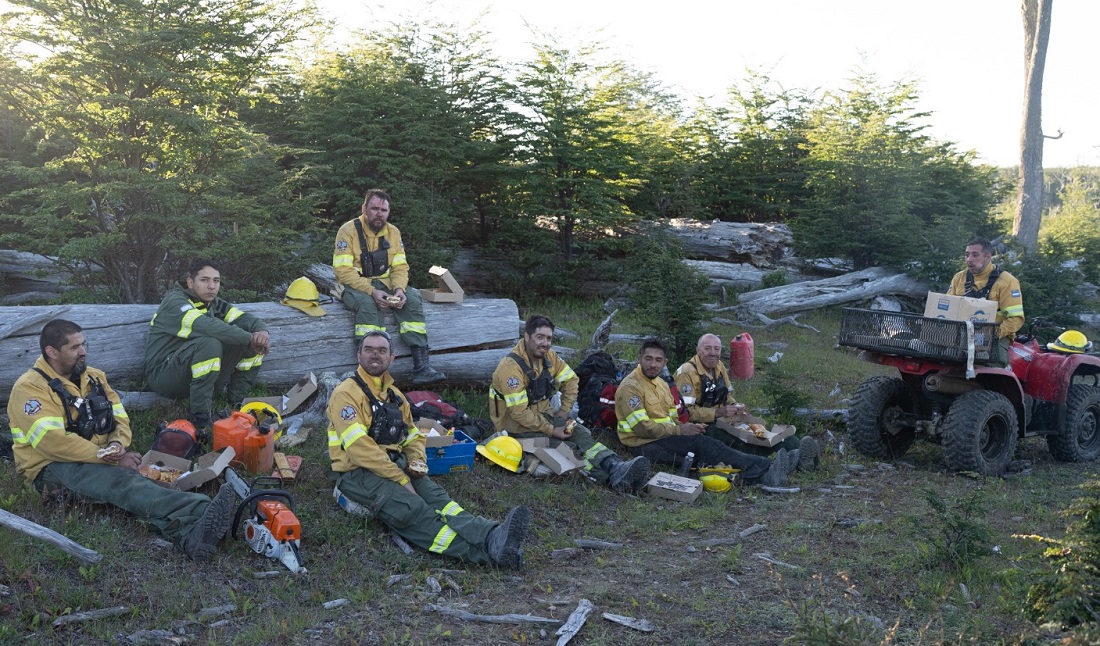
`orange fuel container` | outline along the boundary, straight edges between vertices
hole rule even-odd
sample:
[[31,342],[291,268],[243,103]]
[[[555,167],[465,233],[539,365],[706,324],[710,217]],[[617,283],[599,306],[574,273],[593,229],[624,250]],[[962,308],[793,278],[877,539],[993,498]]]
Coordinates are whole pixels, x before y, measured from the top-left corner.
[[274,435],[269,428],[260,428],[251,414],[234,411],[230,417],[216,421],[213,425],[213,447],[216,451],[228,446],[233,447],[236,456],[231,464],[242,467],[251,473],[266,474],[272,471],[274,463]]

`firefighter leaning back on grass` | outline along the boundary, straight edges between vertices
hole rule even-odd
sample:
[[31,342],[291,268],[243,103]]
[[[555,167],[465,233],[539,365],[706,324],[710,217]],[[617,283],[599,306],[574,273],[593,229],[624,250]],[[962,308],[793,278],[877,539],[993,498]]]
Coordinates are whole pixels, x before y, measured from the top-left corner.
[[213,398],[217,388],[226,387],[226,395],[231,407],[238,407],[249,391],[270,347],[270,338],[263,320],[238,308],[220,297],[221,275],[219,266],[211,260],[197,259],[190,265],[186,279],[168,291],[151,321],[145,352],[144,370],[151,389],[161,395],[176,399],[188,398],[192,421],[197,429],[211,430]]
[[355,337],[358,341],[369,331],[385,331],[385,314],[392,311],[397,320],[401,339],[410,349],[414,364],[412,384],[421,384],[444,380],[445,374],[431,368],[424,309],[419,291],[409,286],[409,267],[400,232],[396,227],[388,222],[390,215],[390,196],[379,188],[366,192],[360,215],[342,225],[336,236],[332,263],[336,279],[343,288],[341,299],[347,307],[355,312]]
[[128,450],[131,440],[130,420],[117,394],[110,386],[103,372],[86,365],[87,346],[81,326],[58,318],[44,325],[40,338],[41,358],[15,382],[8,405],[17,471],[42,493],[67,490],[85,501],[111,504],[151,524],[192,559],[209,559],[230,527],[237,502],[229,485],[223,485],[213,501],[205,495],[164,488],[138,473],[142,455]]
[[[526,321],[522,338],[507,356],[501,360],[494,372],[489,393],[490,415],[496,431],[506,430],[514,438],[548,437],[552,447],[564,443],[584,458],[586,473],[614,490],[622,492],[638,492],[648,479],[649,459],[640,456],[624,461],[610,449],[594,439],[588,429],[569,417],[578,394],[580,380],[569,365],[559,357],[551,347],[555,328],[549,318],[536,314]],[[559,410],[552,409],[551,400],[557,392],[561,393]]]
[[967,269],[958,272],[952,279],[948,294],[992,300],[998,303],[996,322],[999,326],[999,341],[998,354],[1002,365],[1008,365],[1008,350],[1015,335],[1023,326],[1025,321],[1020,282],[1011,273],[1002,270],[991,262],[994,250],[993,245],[987,238],[975,237],[968,242],[964,252]]
[[821,451],[818,442],[812,437],[790,436],[775,446],[769,447],[748,443],[718,427],[715,420],[745,413],[745,406],[736,402],[731,389],[729,375],[721,359],[722,340],[714,334],[704,334],[698,340],[696,354],[676,370],[674,380],[689,413],[689,421],[705,425],[706,435],[742,452],[767,456],[781,449],[791,450],[800,449],[800,468],[813,470],[817,467]]
[[667,346],[660,339],[648,339],[642,343],[639,352],[638,366],[623,379],[616,392],[615,403],[619,439],[636,455],[644,455],[652,462],[676,466],[682,463],[688,452],[694,453],[694,465],[698,467],[726,465],[740,470],[743,481],[750,484],[758,482],[770,486],[782,486],[798,465],[799,451],[778,450],[774,460],[738,451],[704,434],[705,425],[693,422],[679,423],[677,408],[668,384],[661,376],[667,362]]
[[358,367],[354,374],[334,389],[328,404],[328,450],[336,486],[344,496],[362,507],[407,540],[431,552],[474,563],[493,563],[506,568],[521,568],[523,564],[522,542],[530,520],[529,508],[521,506],[512,509],[503,524],[471,514],[450,498],[446,491],[427,476],[425,440],[414,425],[410,405],[395,385],[388,369],[394,358],[388,333],[371,329],[362,339],[357,353]]

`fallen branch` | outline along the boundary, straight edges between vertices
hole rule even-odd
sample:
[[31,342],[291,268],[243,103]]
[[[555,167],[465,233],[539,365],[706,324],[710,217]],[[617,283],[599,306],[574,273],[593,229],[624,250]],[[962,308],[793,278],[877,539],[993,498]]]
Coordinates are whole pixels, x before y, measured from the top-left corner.
[[583,354],[585,357],[591,354],[602,350],[609,340],[612,321],[620,309],[615,309],[598,325],[591,338],[590,344],[585,350]]
[[102,560],[102,555],[95,551],[81,545],[57,532],[4,510],[0,510],[0,524],[51,544],[77,559],[81,562],[88,565],[96,564]]
[[571,547],[569,548],[562,548],[553,550],[550,555],[552,559],[567,558],[581,554],[584,550],[579,547]]
[[762,313],[758,313],[756,317],[765,324],[763,328],[769,330],[773,329],[782,325],[788,324],[798,328],[807,329],[820,334],[820,330],[809,325],[797,321],[797,315],[788,316],[777,319],[772,319]]
[[766,552],[752,554],[754,557],[780,567],[785,567],[791,569],[800,569],[799,566],[786,563],[772,558],[770,554]]
[[398,574],[396,575],[391,575],[388,579],[384,585],[387,589],[398,583],[407,580],[411,578],[411,574]]
[[585,539],[574,539],[574,543],[581,548],[601,550],[608,549],[618,549],[623,547],[622,544],[618,543],[609,542],[601,540]]
[[392,540],[399,549],[406,555],[412,555],[414,552],[413,548],[399,535],[394,531],[391,530],[389,533]]
[[740,538],[734,537],[729,537],[725,538],[707,539],[699,542],[699,546],[706,548],[736,544],[736,543],[740,542]]
[[760,489],[770,493],[791,494],[800,492],[800,487],[779,487],[763,485],[759,485]]
[[739,533],[739,537],[743,539],[753,534],[757,533],[766,529],[766,526],[758,523],[743,530]]
[[609,613],[602,613],[602,617],[607,620],[626,626],[630,628],[644,632],[651,632],[655,629],[652,623],[643,619],[638,619],[626,616]]
[[466,621],[476,621],[501,624],[519,624],[530,623],[561,624],[562,620],[528,615],[513,614],[497,615],[481,615],[468,612],[435,604],[427,604],[423,610],[437,612]]
[[581,629],[589,616],[594,611],[594,606],[591,601],[582,598],[579,602],[577,607],[571,614],[566,622],[554,633],[559,636],[556,646],[565,646]]
[[119,606],[61,616],[52,623],[54,627],[91,620],[95,620],[130,613],[130,606]]

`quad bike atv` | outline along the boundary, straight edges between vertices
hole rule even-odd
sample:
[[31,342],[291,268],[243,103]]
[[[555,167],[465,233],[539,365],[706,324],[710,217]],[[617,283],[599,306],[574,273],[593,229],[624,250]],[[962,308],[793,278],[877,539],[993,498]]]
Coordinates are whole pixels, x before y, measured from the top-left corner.
[[848,425],[854,447],[869,458],[890,459],[903,456],[918,436],[942,444],[948,469],[1000,476],[1013,459],[1018,437],[1044,435],[1053,458],[1066,462],[1092,461],[1100,457],[1100,358],[1084,354],[1066,354],[1045,351],[1033,333],[1045,325],[1041,319],[1034,319],[1025,332],[1016,336],[1009,350],[1010,368],[997,366],[997,326],[989,323],[948,321],[906,314],[845,308],[839,344],[862,349],[860,359],[897,368],[899,377],[873,377],[861,383],[850,403]]

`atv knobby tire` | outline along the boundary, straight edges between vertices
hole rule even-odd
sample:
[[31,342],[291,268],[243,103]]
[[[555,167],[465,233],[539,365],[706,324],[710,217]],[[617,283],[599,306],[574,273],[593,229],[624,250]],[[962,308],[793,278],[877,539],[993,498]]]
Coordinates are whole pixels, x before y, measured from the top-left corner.
[[1077,384],[1070,386],[1067,398],[1067,410],[1065,428],[1062,432],[1046,436],[1049,450],[1052,456],[1057,460],[1065,462],[1084,462],[1096,460],[1100,455],[1100,388],[1087,385]]
[[915,439],[915,428],[910,424],[902,424],[903,418],[918,415],[920,406],[917,397],[900,378],[880,376],[866,380],[859,386],[850,403],[848,425],[853,445],[862,454],[868,457],[883,459],[893,459],[903,456]]
[[1000,476],[1014,457],[1018,433],[1018,422],[1015,409],[1006,397],[996,392],[985,390],[978,390],[961,395],[951,404],[943,423],[943,445],[947,467],[952,471],[970,471],[985,475]]

